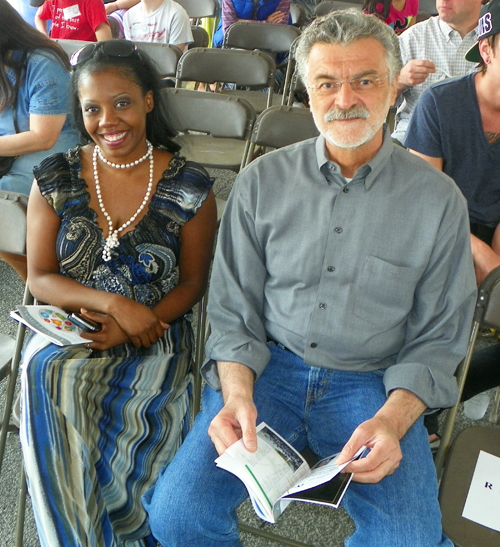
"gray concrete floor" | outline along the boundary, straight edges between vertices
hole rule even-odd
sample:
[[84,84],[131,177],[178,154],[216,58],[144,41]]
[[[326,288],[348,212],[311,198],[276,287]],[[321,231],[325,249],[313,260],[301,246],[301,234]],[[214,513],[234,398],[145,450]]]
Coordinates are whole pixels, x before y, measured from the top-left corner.
[[[328,508],[293,502],[275,526],[266,524],[256,517],[250,504],[246,501],[239,510],[241,521],[251,526],[263,529],[317,547],[342,547],[345,539],[353,530],[353,523],[342,508],[337,511]],[[0,547],[11,547],[13,543],[21,455],[17,434],[8,434],[7,452],[0,478]],[[22,301],[23,285],[10,268],[0,261],[0,332],[13,335],[15,331],[15,323],[8,318],[9,311]],[[235,176],[222,171],[213,171],[212,175],[216,177],[215,190],[218,196],[227,198]],[[29,502],[24,532],[24,547],[38,547],[39,545]],[[278,543],[249,534],[242,534],[243,547],[272,547]],[[476,422],[469,421],[460,410],[455,430],[456,432],[473,425],[491,425],[486,419]],[[4,388],[5,381],[0,386],[0,409],[2,409]]]

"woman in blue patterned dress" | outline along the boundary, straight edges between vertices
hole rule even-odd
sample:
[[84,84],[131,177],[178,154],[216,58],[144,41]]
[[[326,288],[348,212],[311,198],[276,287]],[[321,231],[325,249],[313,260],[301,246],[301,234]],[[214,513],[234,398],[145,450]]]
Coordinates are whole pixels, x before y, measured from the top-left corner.
[[215,202],[207,172],[178,154],[160,101],[157,76],[148,59],[131,42],[116,40],[88,45],[74,55],[73,93],[75,100],[74,115],[88,144],[48,158],[35,170],[36,179],[28,205],[28,265],[30,288],[37,299],[76,312],[101,325],[101,331],[84,335],[90,341],[86,346],[58,347],[44,342],[38,334],[31,337],[25,350],[22,381],[23,413],[21,432],[24,458],[39,536],[43,547],[115,546],[142,547],[155,545],[140,498],[153,485],[162,467],[168,463],[183,439],[188,427],[193,339],[189,311],[205,291],[216,223]]

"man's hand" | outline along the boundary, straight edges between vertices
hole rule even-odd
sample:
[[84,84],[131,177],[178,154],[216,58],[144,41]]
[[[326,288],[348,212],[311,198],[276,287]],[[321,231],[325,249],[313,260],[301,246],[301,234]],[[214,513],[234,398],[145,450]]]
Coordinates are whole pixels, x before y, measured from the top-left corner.
[[364,422],[358,426],[344,447],[338,459],[338,465],[353,458],[357,451],[364,445],[370,449],[370,453],[366,457],[351,463],[346,467],[344,471],[354,473],[353,481],[367,483],[376,483],[386,476],[392,474],[397,468],[402,458],[400,446],[400,441],[409,429],[425,410],[426,406],[415,394],[403,389],[397,389],[392,392],[386,402],[374,417]]
[[383,419],[375,417],[358,426],[349,440],[344,447],[338,460],[339,464],[352,458],[359,448],[364,445],[371,450],[367,456],[351,463],[345,468],[345,472],[355,473],[353,480],[365,483],[376,483],[386,476],[392,474],[397,468],[402,458],[399,439],[392,425]]
[[240,439],[243,439],[244,447],[251,452],[255,452],[257,448],[256,427],[257,411],[253,401],[253,392],[254,374],[252,370],[244,365],[237,363],[218,361],[218,370],[224,401],[224,406],[211,422],[208,433],[219,455],[223,453],[226,449]]
[[236,397],[225,403],[223,408],[215,417],[210,424],[208,432],[211,439],[219,455],[220,455],[230,446],[242,438],[246,449],[251,452],[255,452],[257,448],[256,431],[256,424],[257,412],[252,400],[242,397]]
[[498,266],[500,266],[500,256],[488,245],[473,235],[471,235],[471,246],[477,283],[478,285],[482,282],[489,272]]
[[400,73],[398,83],[398,89],[401,93],[407,86],[414,86],[423,83],[427,78],[430,73],[436,73],[436,68],[433,62],[425,60],[411,60],[403,67]]

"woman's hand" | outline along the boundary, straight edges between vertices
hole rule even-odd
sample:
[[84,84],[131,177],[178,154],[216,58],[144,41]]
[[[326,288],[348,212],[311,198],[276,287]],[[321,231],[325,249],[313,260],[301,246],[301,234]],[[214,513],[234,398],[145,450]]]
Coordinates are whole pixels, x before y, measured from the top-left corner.
[[277,24],[281,22],[284,18],[285,14],[279,11],[276,11],[267,17],[266,21],[269,23]]
[[165,330],[168,329],[168,324],[160,320],[156,314],[151,309],[144,305],[136,302],[125,297],[120,297],[117,305],[110,310],[110,314],[116,321],[120,327],[127,335],[133,345],[137,347],[149,347],[156,342],[159,338],[163,336]]
[[117,345],[130,342],[129,338],[113,317],[108,315],[96,312],[92,312],[82,309],[80,314],[86,318],[101,324],[101,330],[98,332],[82,332],[81,336],[89,340],[91,342],[86,346],[92,349],[102,351],[106,350]]

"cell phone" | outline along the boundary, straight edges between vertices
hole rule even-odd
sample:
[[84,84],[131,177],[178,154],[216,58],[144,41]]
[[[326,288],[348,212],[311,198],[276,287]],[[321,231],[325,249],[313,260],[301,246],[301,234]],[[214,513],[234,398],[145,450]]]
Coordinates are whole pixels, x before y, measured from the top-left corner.
[[79,327],[84,331],[89,332],[97,332],[101,330],[102,326],[101,324],[84,317],[78,313],[72,313],[68,316],[72,323]]

